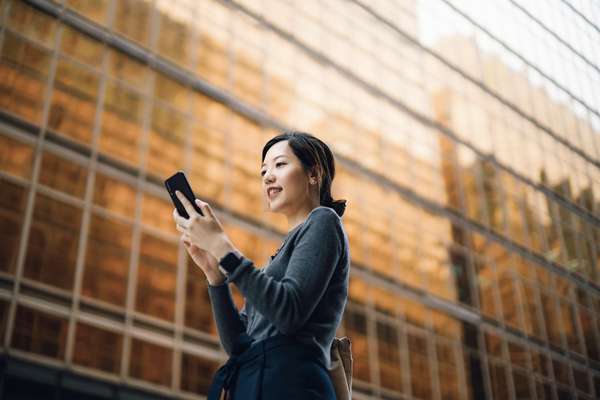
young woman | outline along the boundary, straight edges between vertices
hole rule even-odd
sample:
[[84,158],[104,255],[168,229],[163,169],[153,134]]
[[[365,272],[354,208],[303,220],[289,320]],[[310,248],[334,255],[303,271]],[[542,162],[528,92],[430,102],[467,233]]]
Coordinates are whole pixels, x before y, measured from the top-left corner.
[[[328,373],[330,365],[330,348],[347,302],[350,257],[348,238],[341,221],[347,200],[333,200],[330,191],[335,172],[334,158],[328,146],[311,134],[293,131],[283,133],[269,140],[263,148],[261,173],[263,190],[268,211],[285,214],[290,227],[284,241],[265,268],[259,269],[235,247],[224,232],[220,223],[207,203],[196,200],[205,215],[200,216],[179,192],[178,195],[191,217],[185,220],[174,210],[173,215],[185,246],[193,261],[202,269],[209,283],[209,294],[221,342],[230,358],[215,374],[208,396],[209,400],[228,398],[236,400],[270,399],[335,400],[335,392]],[[230,282],[235,284],[245,298],[244,306],[238,311],[232,299],[229,287]]]

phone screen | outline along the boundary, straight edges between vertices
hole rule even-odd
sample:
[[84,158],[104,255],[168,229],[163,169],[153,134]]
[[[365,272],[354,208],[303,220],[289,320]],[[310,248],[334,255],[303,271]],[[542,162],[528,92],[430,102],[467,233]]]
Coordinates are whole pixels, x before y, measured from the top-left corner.
[[164,181],[165,185],[174,205],[178,211],[179,215],[187,219],[189,216],[182,204],[176,196],[175,191],[179,191],[188,199],[195,209],[200,215],[204,215],[199,206],[195,202],[195,196],[183,171],[179,171]]

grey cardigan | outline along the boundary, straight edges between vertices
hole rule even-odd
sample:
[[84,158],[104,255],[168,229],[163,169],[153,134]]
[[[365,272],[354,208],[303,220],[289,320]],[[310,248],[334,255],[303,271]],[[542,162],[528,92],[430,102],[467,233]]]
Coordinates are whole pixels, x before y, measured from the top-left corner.
[[[350,262],[349,242],[340,217],[331,207],[319,206],[312,210],[304,221],[289,232],[281,248],[264,269],[257,269],[249,258],[243,257],[241,262],[221,285],[208,285],[209,295],[221,342],[226,352],[231,356],[233,342],[241,332],[246,332],[253,340],[260,340],[277,334],[294,335],[300,341],[317,347],[320,351],[320,361],[329,368],[331,364],[330,348],[338,326],[341,321],[347,300]],[[246,300],[239,313],[232,299],[229,282],[234,282]]]

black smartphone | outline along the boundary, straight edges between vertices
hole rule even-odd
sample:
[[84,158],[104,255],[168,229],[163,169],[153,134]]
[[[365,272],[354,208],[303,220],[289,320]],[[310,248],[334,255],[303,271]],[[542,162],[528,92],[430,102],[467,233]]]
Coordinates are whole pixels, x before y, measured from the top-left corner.
[[176,197],[175,191],[179,191],[188,199],[195,209],[200,215],[204,215],[199,206],[195,202],[195,196],[183,171],[179,171],[164,181],[167,190],[180,216],[188,219],[189,216],[180,200]]

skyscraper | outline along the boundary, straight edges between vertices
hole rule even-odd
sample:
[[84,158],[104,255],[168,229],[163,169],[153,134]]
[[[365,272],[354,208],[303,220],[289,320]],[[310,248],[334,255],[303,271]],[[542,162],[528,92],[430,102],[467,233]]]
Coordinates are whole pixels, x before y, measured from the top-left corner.
[[[548,0],[543,4],[512,1],[490,2],[485,13],[473,2],[442,0],[363,1],[69,0],[0,0],[0,330],[3,343],[1,398],[203,398],[215,370],[227,358],[218,341],[204,277],[187,256],[171,218],[172,206],[161,182],[178,169],[185,170],[197,195],[216,210],[234,244],[258,266],[265,266],[287,229],[282,216],[264,212],[260,181],[260,152],[266,141],[283,129],[295,128],[315,134],[329,144],[337,157],[333,197],[349,199],[343,222],[349,236],[352,261],[348,304],[338,335],[351,337],[354,357],[353,396],[358,399],[592,399],[600,397],[599,137],[598,7],[595,3]],[[238,308],[243,299],[231,285]]]

